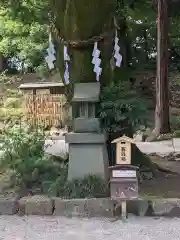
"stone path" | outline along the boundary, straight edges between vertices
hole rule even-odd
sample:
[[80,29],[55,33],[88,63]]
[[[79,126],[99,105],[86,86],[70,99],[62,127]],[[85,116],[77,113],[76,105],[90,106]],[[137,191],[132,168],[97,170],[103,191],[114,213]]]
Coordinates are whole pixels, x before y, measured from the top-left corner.
[[[136,142],[137,147],[143,152],[147,154],[156,153],[157,153],[162,156],[168,155],[169,154],[173,152],[180,153],[180,138],[174,138],[173,140],[169,140],[153,142]],[[68,151],[68,144],[65,143],[65,137],[63,136],[58,136],[52,140],[46,140],[46,142],[45,144],[49,146],[46,148],[46,152],[57,155],[58,156],[64,156]]]
[[[167,159],[160,158],[166,156],[172,153],[180,154],[180,138],[175,138],[171,140],[160,141],[154,142],[136,142],[137,147],[144,153],[147,154],[157,153],[155,154],[161,157],[152,157],[151,155],[151,159],[161,167],[165,168],[173,172],[180,174],[180,158],[174,158],[174,160],[178,160],[176,162],[168,161],[167,162]],[[68,144],[65,143],[65,137],[63,136],[58,136],[53,140],[46,140],[46,144],[48,147],[46,148],[46,152],[54,155],[63,157],[63,158],[67,159],[68,153]]]
[[68,145],[65,141],[65,137],[63,136],[57,136],[59,137],[52,139],[54,140],[48,139],[45,141],[45,152],[53,155],[63,157],[61,158],[67,159],[68,149]]
[[179,153],[180,151],[180,140],[179,138],[175,138],[171,140],[160,141],[154,142],[136,142],[137,147],[143,152],[147,154],[156,153],[159,155],[164,156],[169,154],[173,152]]
[[136,218],[133,216],[129,219],[127,223],[121,221],[111,222],[110,220],[86,219],[71,219],[60,217],[34,217],[36,216],[22,217],[22,218],[15,216],[0,216],[0,239],[3,240],[69,240],[77,239],[78,240],[180,240],[180,219],[166,219],[162,218],[158,219],[148,218]]

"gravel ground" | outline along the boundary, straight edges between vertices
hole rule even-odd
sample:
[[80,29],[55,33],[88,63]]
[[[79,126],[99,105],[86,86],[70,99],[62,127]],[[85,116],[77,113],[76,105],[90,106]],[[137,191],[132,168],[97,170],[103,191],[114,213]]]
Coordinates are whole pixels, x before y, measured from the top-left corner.
[[0,240],[57,240],[75,240],[73,239],[82,240],[157,240],[176,240],[180,239],[180,219],[173,218],[175,219],[161,218],[157,219],[149,218],[140,218],[130,217],[127,222],[123,222],[119,220],[114,222],[110,220],[100,219],[73,219],[61,217],[40,217],[30,216],[26,217],[8,216],[0,216]]

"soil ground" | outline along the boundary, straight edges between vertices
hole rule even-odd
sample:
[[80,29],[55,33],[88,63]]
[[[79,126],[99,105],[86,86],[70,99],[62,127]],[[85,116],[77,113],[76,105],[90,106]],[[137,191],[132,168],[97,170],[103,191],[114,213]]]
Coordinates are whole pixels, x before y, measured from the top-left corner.
[[154,178],[150,180],[144,180],[140,186],[140,194],[141,196],[149,199],[150,198],[180,198],[180,175],[163,173],[164,172],[158,172]]
[[180,160],[178,156],[180,152],[180,139],[173,139],[173,141],[171,140],[156,142],[141,142],[137,143],[138,147],[143,153],[147,154],[151,161],[157,165],[162,169],[165,169],[171,173],[159,171],[158,170],[152,180],[144,180],[140,186],[140,195],[144,197],[151,198],[149,197],[156,198],[180,198]]
[[[144,180],[140,185],[140,196],[147,198],[163,198],[161,197],[168,198],[180,198],[180,160],[173,159],[173,161],[169,161],[169,153],[173,151],[171,149],[167,151],[167,149],[170,144],[167,140],[162,143],[159,142],[155,143],[139,143],[140,146],[140,150],[149,155],[150,159],[156,164],[162,168],[164,168],[172,172],[172,174],[159,171],[158,170],[152,180]],[[4,192],[4,189],[7,189],[9,182],[8,172],[4,173],[0,173],[0,194]],[[50,152],[56,152],[57,154],[59,149],[65,150],[65,145],[62,146],[62,141],[58,140],[52,149],[49,149]],[[161,150],[161,153],[167,157],[164,157],[152,154],[156,149]],[[176,152],[180,153],[180,139],[175,141],[177,147]],[[65,153],[68,150],[66,149]]]
[[[176,174],[169,174],[161,172],[158,171],[154,177],[150,180],[143,180],[141,184],[140,185],[140,197],[147,198],[147,199],[156,198],[180,198],[180,175]],[[8,188],[9,184],[9,179],[7,175],[3,173],[4,174],[0,174],[0,194],[9,193],[15,192],[13,191],[15,190]]]

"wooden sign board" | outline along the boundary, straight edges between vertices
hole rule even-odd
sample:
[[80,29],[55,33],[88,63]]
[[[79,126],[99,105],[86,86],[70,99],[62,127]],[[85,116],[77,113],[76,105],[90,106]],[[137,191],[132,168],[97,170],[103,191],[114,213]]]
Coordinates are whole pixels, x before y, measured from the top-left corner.
[[130,138],[126,136],[122,136],[122,137],[116,139],[111,143],[116,143],[116,164],[119,165],[126,165],[126,164],[130,165],[131,163],[131,151],[132,147],[130,146],[134,143],[133,139]]
[[113,170],[112,173],[112,177],[117,178],[136,178],[136,174],[137,176],[136,171],[137,170]]
[[138,182],[136,181],[132,182],[118,181],[112,181],[111,184],[111,199],[116,200],[128,200],[137,199],[138,197]]

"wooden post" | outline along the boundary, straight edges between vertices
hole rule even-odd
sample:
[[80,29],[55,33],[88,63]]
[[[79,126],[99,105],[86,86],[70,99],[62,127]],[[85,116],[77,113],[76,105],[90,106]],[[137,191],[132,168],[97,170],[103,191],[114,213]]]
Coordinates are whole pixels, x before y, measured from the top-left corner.
[[155,131],[156,135],[162,134],[170,132],[169,113],[169,91],[168,70],[168,0],[158,0],[158,5],[157,26],[157,67],[156,88],[156,101],[155,122]]
[[127,218],[127,206],[126,201],[122,201],[121,204],[121,214],[122,220],[128,219]]

